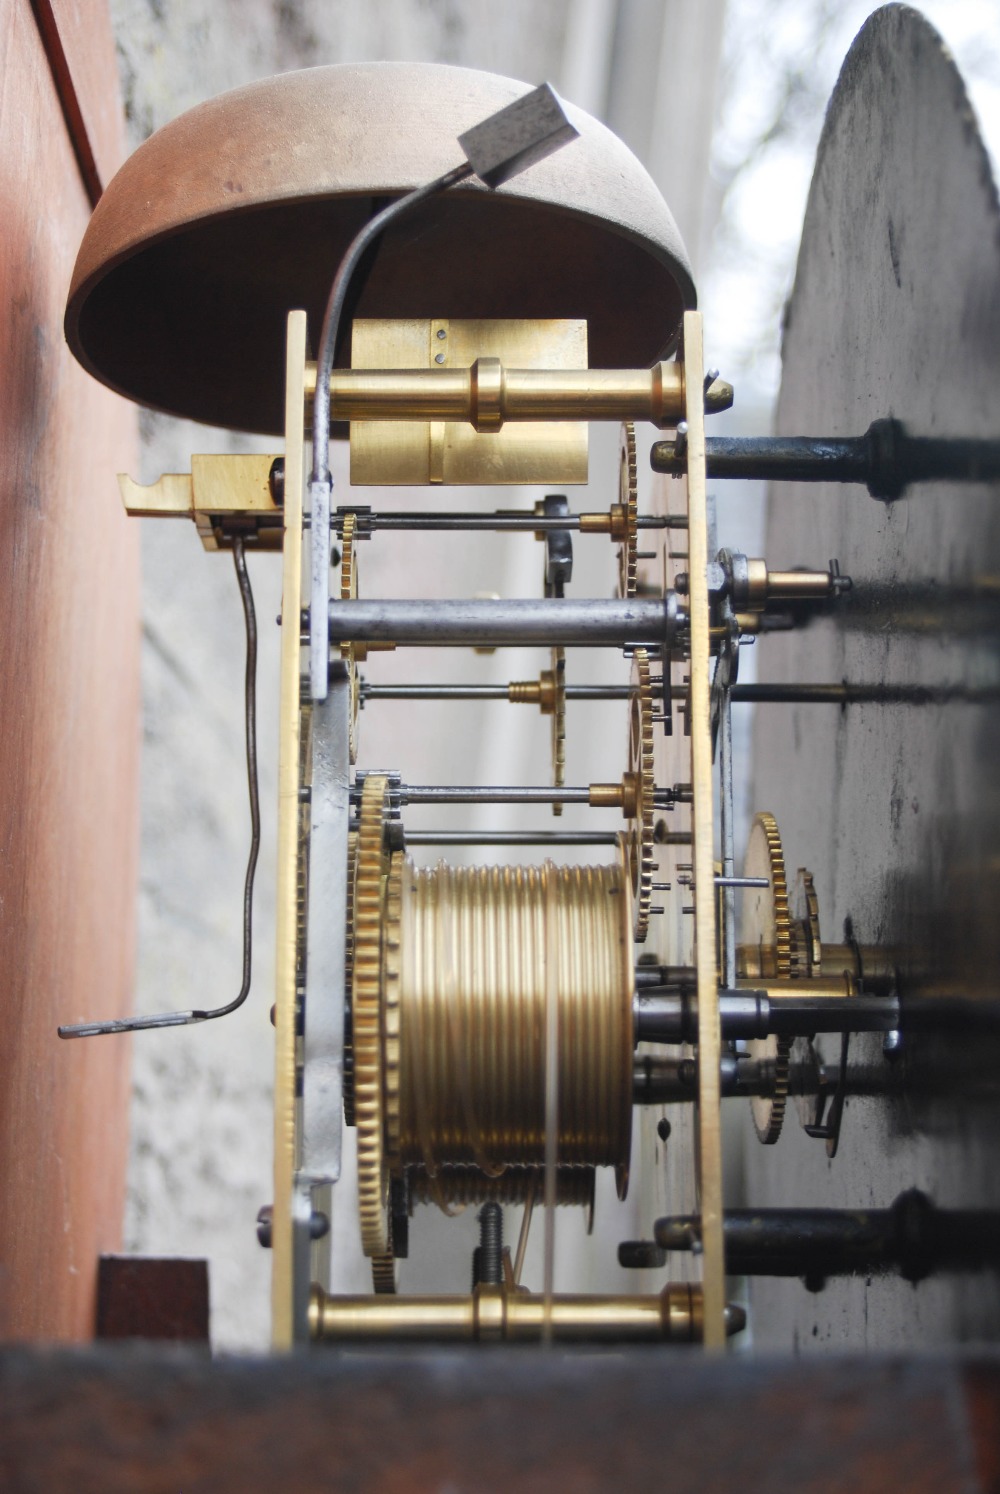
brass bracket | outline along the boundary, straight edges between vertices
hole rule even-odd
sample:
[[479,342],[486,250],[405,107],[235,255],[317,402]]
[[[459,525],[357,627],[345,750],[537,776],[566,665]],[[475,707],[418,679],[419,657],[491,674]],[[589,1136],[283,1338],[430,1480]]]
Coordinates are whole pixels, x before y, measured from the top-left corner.
[[126,512],[131,516],[175,518],[182,517],[193,519],[206,551],[230,550],[234,536],[239,535],[250,548],[281,550],[283,530],[283,511],[272,494],[271,471],[278,458],[271,454],[214,454],[191,456],[191,474],[166,473],[150,486],[141,485],[124,473],[117,478]]
[[[510,424],[506,411],[506,368],[587,370],[587,323],[577,320],[358,319],[353,322],[352,370],[335,372],[331,382],[335,419],[342,415],[353,384],[361,397],[387,395],[383,418],[365,419],[351,406],[351,485],[573,484],[588,481],[588,427],[580,416],[568,421],[561,417],[526,425]],[[445,388],[453,400],[454,412],[425,408],[423,420],[414,415],[422,391],[435,402]]]

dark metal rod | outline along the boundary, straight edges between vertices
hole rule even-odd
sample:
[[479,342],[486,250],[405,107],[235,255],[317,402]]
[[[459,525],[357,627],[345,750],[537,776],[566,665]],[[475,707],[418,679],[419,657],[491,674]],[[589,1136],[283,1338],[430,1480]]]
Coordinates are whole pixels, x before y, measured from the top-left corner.
[[896,994],[812,995],[777,996],[773,990],[769,994],[769,1032],[781,1036],[798,1036],[821,1032],[841,1033],[848,1032],[886,1032],[896,1030],[900,1023],[900,1004]]
[[[596,808],[618,808],[615,803],[592,803],[590,786],[563,787],[523,785],[417,785],[401,784],[392,791],[400,804],[453,803],[526,803],[569,803],[586,804]],[[678,799],[673,789],[654,789],[654,806],[669,807]],[[356,784],[350,790],[352,802],[360,802],[362,788]]]
[[[737,685],[732,688],[732,701],[740,703],[822,703],[842,706],[868,703],[913,705],[944,704],[954,701],[994,702],[1000,693],[995,686],[978,689],[959,684],[938,686],[921,685],[861,684],[844,683],[768,683]],[[673,687],[674,699],[685,699],[687,692],[683,687]]]
[[[697,1002],[693,988],[664,993],[638,992],[633,1002],[635,1042],[676,1044],[697,1042]],[[723,1038],[754,1038],[768,1036],[768,1000],[755,995],[734,997],[720,994],[720,1019]]]
[[[864,973],[865,996],[878,999],[894,995],[897,981],[896,952],[889,948],[874,946],[823,945],[823,957],[831,969],[844,970],[853,966],[858,956]],[[666,995],[687,994],[695,989],[695,971],[692,965],[668,965],[643,961],[634,968],[635,990]],[[810,980],[796,982],[783,992],[780,982],[762,988],[763,992],[780,1008],[790,999],[797,1004],[802,999],[820,997],[824,1002],[843,999],[841,993],[832,996],[828,986],[810,991]],[[925,997],[919,1010],[929,1013],[933,1009],[932,1023],[936,1021],[941,1008],[941,1001],[933,1001],[929,1007]],[[738,983],[740,991],[756,990],[756,980],[746,980]],[[918,1009],[911,1005],[911,1012],[915,1014]]]
[[330,415],[330,377],[336,357],[340,323],[352,279],[368,251],[388,225],[406,215],[428,197],[465,179],[473,170],[467,160],[434,181],[416,188],[380,209],[355,235],[339,263],[330,290],[321,326],[313,407],[312,465],[309,486],[309,511],[312,528],[310,550],[310,691],[313,699],[325,700],[327,691],[326,664],[327,646],[321,613],[329,598],[329,531],[332,476],[329,467]]
[[[592,701],[629,700],[632,693],[631,687],[627,685],[566,685],[566,699],[572,701]],[[651,693],[656,696],[662,688],[655,679],[651,681]]]
[[[528,512],[491,512],[371,511],[358,514],[358,527],[362,532],[383,530],[392,531],[466,531],[483,530],[499,532],[540,532],[567,530],[580,531],[581,515],[577,513],[558,515],[538,515]],[[664,515],[642,515],[635,520],[639,530],[656,530],[668,527],[669,521]],[[340,516],[336,515],[333,522],[335,526]],[[595,534],[603,531],[589,530]]]
[[[939,1270],[995,1269],[1000,1261],[1000,1211],[939,1210],[928,1196],[913,1188],[899,1195],[888,1210],[789,1209],[731,1210],[724,1215],[724,1229],[727,1270],[734,1275],[804,1276],[807,1284],[818,1289],[829,1276],[897,1272],[914,1283]],[[654,1230],[657,1243],[666,1250],[696,1250],[701,1228],[698,1215],[658,1219]]]
[[739,685],[733,687],[731,694],[734,703],[827,703],[841,705],[849,703],[848,686],[842,683],[834,684],[775,684],[763,683]]
[[509,700],[509,692],[506,684],[491,685],[417,684],[372,685],[365,682],[361,683],[360,694],[362,705],[371,700]]
[[[697,1059],[688,1058],[666,1058],[644,1055],[635,1057],[633,1068],[633,1104],[663,1104],[692,1102],[698,1095]],[[737,1059],[725,1053],[720,1060],[720,1088],[724,1096],[731,1093],[735,1082]]]
[[328,462],[330,431],[330,379],[336,354],[340,322],[351,279],[369,247],[381,234],[388,225],[406,215],[427,198],[460,182],[472,174],[471,164],[467,160],[433,181],[414,189],[384,207],[364,224],[348,247],[340,262],[330,289],[320,333],[313,414],[313,458],[311,482],[331,481]]
[[[809,482],[840,482],[864,485],[873,497],[890,501],[902,496],[912,482],[943,480],[979,483],[995,481],[1000,475],[1000,440],[911,436],[897,420],[883,419],[874,421],[863,436],[851,438],[798,437],[711,437],[706,440],[706,465],[709,478]],[[687,470],[684,442],[664,441],[653,444],[650,461],[654,471],[680,476]]]
[[[407,804],[515,803],[520,804],[540,803],[547,804],[555,802],[590,804],[590,790],[586,786],[554,788],[550,786],[444,785],[403,785],[399,792],[400,803]],[[352,789],[352,794],[357,796],[358,791]]]
[[329,610],[331,642],[357,640],[390,642],[402,646],[495,646],[499,645],[622,646],[629,644],[661,644],[676,631],[678,616],[677,598],[671,594],[665,599],[591,600],[545,599],[481,600],[374,600],[332,601]]
[[[722,990],[719,999],[722,1037],[727,1040],[759,1038],[771,1035],[806,1036],[821,1032],[891,1031],[900,1028],[900,1006],[896,995],[814,996],[797,993],[779,997],[764,990]],[[639,986],[634,1002],[635,1042],[645,1041],[674,1044],[697,1041],[697,1002],[690,987],[656,993]]]
[[[362,703],[372,700],[387,699],[407,700],[430,699],[476,700],[509,699],[509,690],[506,684],[487,685],[471,684],[403,684],[375,685],[363,682],[361,686]],[[609,685],[605,686],[566,686],[566,700],[583,701],[626,700],[630,698],[630,687],[626,685]]]
[[[693,1058],[668,1058],[644,1055],[635,1059],[633,1074],[633,1103],[660,1104],[694,1102],[698,1093],[698,1077],[697,1060]],[[720,1089],[725,1097],[769,1096],[773,1093],[776,1079],[776,1063],[772,1060],[759,1060],[724,1053],[720,1061]],[[787,1084],[789,1094],[815,1094],[819,1088],[822,1072],[818,1064],[796,1064],[789,1067]]]
[[616,845],[618,837],[614,832],[578,831],[536,831],[528,830],[506,831],[406,831],[406,845],[539,845],[565,846],[576,845]]
[[[706,438],[706,463],[708,477],[726,479],[849,482],[867,484],[870,468],[867,438],[759,437],[736,436]],[[650,457],[653,471],[679,476],[686,471],[686,452],[671,439],[653,444]]]
[[[724,889],[717,905],[721,927],[719,931],[723,981],[730,987],[736,984],[736,904],[735,891],[738,886],[757,885],[754,880],[735,876],[733,780],[733,751],[731,699],[728,689],[723,688],[721,696],[718,738],[720,825],[720,840],[722,856],[722,874],[714,877],[715,886]],[[725,615],[729,616],[728,601],[725,605]]]
[[634,974],[636,990],[654,990],[675,992],[679,990],[694,990],[696,982],[695,966],[674,966],[642,963],[636,966]]
[[[697,1059],[645,1055],[635,1057],[633,1073],[633,1102],[637,1104],[661,1104],[694,1102],[698,1093]],[[777,1067],[774,1060],[724,1054],[720,1062],[720,1088],[724,1097],[771,1096],[774,1091]],[[833,1091],[839,1078],[839,1065],[816,1062],[791,1063],[787,1076],[787,1092],[793,1096],[816,1096],[824,1087]],[[849,1072],[847,1090],[848,1095],[881,1096],[891,1089],[895,1081],[892,1072],[883,1064],[879,1069],[863,1068]]]
[[226,1016],[241,1006],[249,995],[252,977],[252,935],[254,883],[261,838],[256,729],[256,676],[258,635],[252,589],[245,558],[243,538],[236,536],[233,541],[233,560],[244,612],[246,642],[244,696],[245,744],[251,828],[250,848],[244,882],[242,913],[243,938],[242,983],[239,992],[230,1002],[218,1007],[60,1026],[57,1031],[60,1038],[74,1038],[149,1030],[193,1024]]

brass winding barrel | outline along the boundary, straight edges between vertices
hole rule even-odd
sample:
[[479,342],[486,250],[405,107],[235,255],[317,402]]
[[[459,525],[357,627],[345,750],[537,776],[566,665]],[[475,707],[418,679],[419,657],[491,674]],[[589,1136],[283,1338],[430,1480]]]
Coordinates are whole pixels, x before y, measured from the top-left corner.
[[507,1166],[539,1166],[545,1161],[546,1019],[550,992],[557,1009],[557,1145],[559,1166],[614,1166],[624,1194],[631,1139],[632,1093],[632,951],[630,892],[623,864],[594,867],[519,866],[418,868],[406,859],[400,881],[398,929],[387,929],[387,944],[397,950],[398,978],[386,982],[386,1002],[399,1005],[398,1155],[389,1155],[390,1167],[421,1165],[429,1172],[471,1164],[494,1176]]

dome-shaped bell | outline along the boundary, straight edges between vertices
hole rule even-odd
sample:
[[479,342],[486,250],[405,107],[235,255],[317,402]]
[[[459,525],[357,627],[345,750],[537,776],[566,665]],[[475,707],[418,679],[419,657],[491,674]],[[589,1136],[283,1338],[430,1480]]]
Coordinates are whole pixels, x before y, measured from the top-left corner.
[[[305,308],[314,342],[338,260],[359,228],[386,201],[462,163],[457,136],[529,90],[528,85],[487,73],[426,63],[374,63],[323,67],[286,74],[238,89],[196,107],[160,130],[134,153],[109,185],[92,216],[75,267],[64,324],[70,346],[85,367],[104,383],[145,404],[208,423],[269,434],[282,430],[285,315],[292,308]],[[686,252],[671,214],[648,174],[621,141],[588,114],[566,106],[579,138],[493,192],[474,178],[424,204],[380,241],[359,276],[349,316],[443,318],[587,318],[591,367],[645,366],[671,349],[683,311],[696,301]],[[346,336],[337,363],[348,360]]]

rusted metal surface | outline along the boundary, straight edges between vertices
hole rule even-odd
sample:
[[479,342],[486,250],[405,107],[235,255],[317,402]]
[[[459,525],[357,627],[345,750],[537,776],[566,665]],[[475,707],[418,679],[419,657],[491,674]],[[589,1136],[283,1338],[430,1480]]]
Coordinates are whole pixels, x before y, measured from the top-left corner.
[[201,1341],[207,1344],[209,1339],[209,1285],[208,1262],[196,1259],[119,1256],[103,1256],[99,1263],[98,1285],[97,1337],[103,1339],[125,1339]]
[[690,1352],[651,1350],[606,1355],[532,1354],[499,1348],[491,1351],[224,1361],[213,1364],[201,1354],[107,1351],[72,1356],[16,1353],[0,1356],[0,1480],[5,1488],[107,1494],[242,1494],[339,1489],[386,1494],[431,1490],[579,1494],[669,1487],[673,1494],[714,1494],[739,1488],[791,1494],[881,1494],[895,1488],[914,1494],[976,1494],[996,1464],[1000,1405],[1000,1365],[996,1359],[837,1359],[820,1362],[693,1359]]
[[[790,865],[812,868],[827,937],[838,938],[848,917],[857,941],[899,951],[903,1050],[889,1065],[875,1035],[851,1039],[850,1067],[886,1075],[889,1093],[848,1099],[835,1161],[792,1120],[772,1156],[747,1136],[747,1205],[884,1209],[903,1188],[918,1186],[944,1210],[1000,1208],[996,1145],[1000,1122],[1000,1017],[995,1000],[1000,928],[996,915],[1000,840],[997,576],[1000,572],[1000,512],[997,485],[942,480],[916,484],[896,503],[875,502],[863,486],[780,484],[771,489],[766,551],[770,565],[789,566],[838,559],[855,586],[832,617],[761,643],[763,681],[844,680],[876,691],[837,714],[820,705],[760,706],[755,727],[754,807],[776,813]],[[906,7],[890,7],[870,19],[848,57],[826,118],[786,326],[778,434],[855,436],[877,419],[895,417],[913,437],[996,439],[1000,331],[1000,213],[988,159],[954,64],[928,23]],[[798,1281],[756,1281],[751,1304],[756,1346],[896,1346],[991,1340],[1000,1335],[1000,1290],[996,1272],[946,1274],[917,1284],[860,1274],[810,1295]],[[839,1043],[824,1039],[827,1062],[838,1057]]]
[[[56,1025],[100,1011],[123,1016],[131,1000],[138,805],[139,679],[138,544],[121,509],[112,474],[136,459],[135,413],[84,375],[63,344],[61,321],[65,288],[90,208],[36,21],[27,0],[10,0],[0,7],[4,84],[0,100],[0,190],[4,227],[0,245],[0,336],[5,355],[0,390],[0,843],[0,935],[4,1028],[0,1067],[0,1338],[87,1339],[93,1333],[97,1256],[120,1245],[127,1137],[129,1050],[120,1040],[71,1052],[56,1037]],[[111,62],[100,86],[117,98],[106,7],[86,8],[96,45],[103,36]]]
[[[493,74],[424,63],[385,63],[314,68],[252,84],[197,107],[158,132],[133,155],[102,197],[76,264],[65,325],[71,346],[95,376],[144,403],[228,427],[275,432],[282,428],[283,325],[289,309],[306,308],[316,337],[332,276],[350,240],[383,201],[432,179],[462,162],[457,135],[529,89]],[[424,206],[381,240],[350,316],[587,318],[593,367],[646,366],[674,344],[683,310],[695,301],[685,249],[668,208],[647,174],[623,144],[592,117],[566,106],[581,138],[492,193],[472,180]]]

